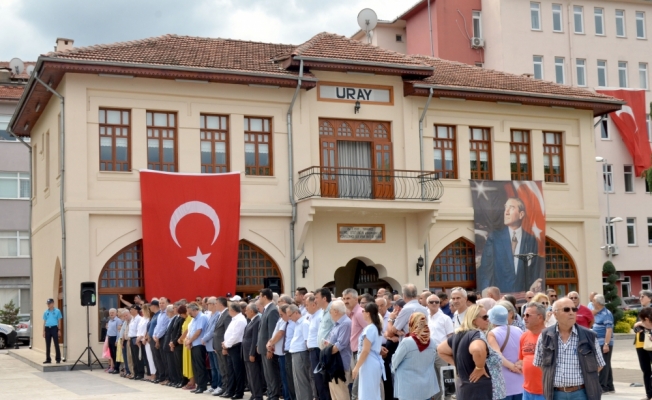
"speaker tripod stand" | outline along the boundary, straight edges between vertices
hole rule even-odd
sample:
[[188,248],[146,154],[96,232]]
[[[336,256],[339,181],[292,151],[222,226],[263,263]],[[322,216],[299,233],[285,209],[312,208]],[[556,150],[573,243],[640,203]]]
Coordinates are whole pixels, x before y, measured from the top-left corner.
[[[89,311],[89,305],[86,305],[87,311],[87,347],[82,353],[72,367],[71,370],[74,370],[75,366],[79,363],[88,366],[92,372],[92,368],[93,369],[92,365],[96,363],[99,364],[100,368],[103,369],[103,366],[94,352],[90,345],[90,338],[91,332],[90,334]],[[87,354],[87,362],[81,361],[84,354]],[[95,360],[96,361],[91,362],[91,353]]]

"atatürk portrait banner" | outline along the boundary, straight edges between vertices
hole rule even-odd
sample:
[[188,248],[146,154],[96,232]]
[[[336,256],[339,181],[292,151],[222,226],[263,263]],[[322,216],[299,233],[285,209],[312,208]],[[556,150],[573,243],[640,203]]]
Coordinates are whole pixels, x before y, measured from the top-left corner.
[[504,293],[520,293],[530,290],[536,292],[545,288],[545,207],[541,181],[471,181],[471,192],[474,210],[474,228],[475,232],[477,289],[481,290],[490,286],[496,286]]

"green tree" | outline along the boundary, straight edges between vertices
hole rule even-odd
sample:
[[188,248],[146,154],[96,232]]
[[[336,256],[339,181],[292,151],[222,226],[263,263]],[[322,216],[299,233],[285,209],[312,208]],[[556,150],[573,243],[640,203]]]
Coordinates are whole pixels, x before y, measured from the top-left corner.
[[13,300],[10,300],[10,302],[4,305],[2,310],[0,310],[0,323],[7,324],[13,326],[17,325],[19,321],[18,315],[19,311],[19,308],[15,306]]
[[623,311],[619,307],[622,303],[621,299],[618,295],[618,290],[615,284],[619,278],[615,267],[611,261],[608,261],[603,264],[603,274],[607,274],[606,280],[609,283],[603,287],[603,291],[606,303],[606,308],[611,311],[614,317],[614,321],[618,321],[622,320],[624,316]]

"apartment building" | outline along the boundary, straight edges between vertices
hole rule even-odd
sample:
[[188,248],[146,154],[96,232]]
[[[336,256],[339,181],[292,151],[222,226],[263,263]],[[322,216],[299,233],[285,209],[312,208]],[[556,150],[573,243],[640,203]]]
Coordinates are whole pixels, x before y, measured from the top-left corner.
[[[409,54],[431,54],[437,57],[561,84],[595,90],[602,88],[617,88],[645,90],[646,104],[652,103],[650,87],[652,3],[643,0],[583,1],[465,0],[461,1],[438,0],[430,2],[430,16],[427,1],[421,1],[393,21],[380,22],[372,35],[376,45]],[[609,258],[608,249],[612,251],[612,260],[620,274],[621,295],[626,297],[652,287],[652,198],[644,181],[634,174],[632,158],[621,138],[618,130],[609,118],[595,120],[595,152],[607,162],[595,164],[595,174],[606,183],[596,194],[599,202],[603,228],[600,241],[593,246],[601,256],[601,263]],[[652,128],[648,109],[646,133],[652,143]],[[398,40],[397,27],[402,29],[401,46],[397,47],[391,40]],[[612,218],[619,217],[623,219],[609,228],[607,213]],[[364,32],[357,32],[352,38],[363,41]],[[609,214],[607,210],[607,191],[609,191]]]
[[31,313],[29,223],[31,188],[29,170],[29,151],[26,147],[7,132],[7,126],[22,94],[29,75],[25,69],[35,63],[23,63],[16,58],[11,62],[0,62],[0,308],[12,300],[22,315]]

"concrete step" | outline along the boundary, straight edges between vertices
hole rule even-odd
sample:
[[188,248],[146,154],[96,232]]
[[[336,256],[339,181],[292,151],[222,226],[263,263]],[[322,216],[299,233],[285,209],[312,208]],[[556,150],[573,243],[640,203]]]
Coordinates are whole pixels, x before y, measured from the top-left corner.
[[[18,350],[8,350],[8,355],[25,363],[42,372],[53,372],[70,371],[72,368],[78,356],[71,362],[68,360],[63,360],[58,365],[54,359],[51,364],[43,364],[46,355],[42,352],[31,349],[23,348]],[[83,359],[75,366],[74,370],[89,370],[89,367],[81,363],[81,361],[87,362],[87,357],[85,353]],[[96,363],[92,365],[92,370],[104,370]],[[105,368],[109,365],[103,364]]]

